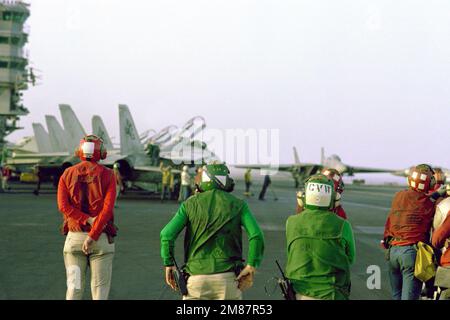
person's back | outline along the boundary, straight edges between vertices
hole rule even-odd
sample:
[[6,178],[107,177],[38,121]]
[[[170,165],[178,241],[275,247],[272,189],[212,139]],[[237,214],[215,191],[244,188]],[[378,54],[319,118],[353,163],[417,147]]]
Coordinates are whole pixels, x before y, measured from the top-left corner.
[[[388,248],[387,256],[392,294],[393,299],[398,300],[419,300],[422,288],[422,282],[415,277],[415,263],[417,255],[417,243],[421,242],[430,243],[430,232],[435,211],[435,193],[432,195],[427,194],[435,187],[436,182],[433,169],[428,165],[422,164],[411,168],[408,178],[409,189],[398,192],[394,197],[390,211],[385,224],[384,238],[382,243],[387,250]],[[436,192],[438,196],[440,192]]]
[[399,191],[394,197],[386,225],[385,238],[392,237],[391,245],[404,246],[415,244],[420,241],[425,242],[429,242],[429,235],[434,215],[435,205],[425,193],[416,191],[411,189]]
[[181,185],[184,186],[191,186],[191,177],[189,173],[190,172],[184,171],[181,174]]
[[244,206],[245,202],[222,190],[212,190],[200,193],[188,199],[185,203],[186,212],[189,223],[186,228],[185,243],[189,243],[189,247],[185,248],[187,261],[187,270],[191,275],[206,274],[211,274],[229,271],[235,268],[242,267],[242,246],[241,213]]
[[250,183],[252,182],[251,171],[252,170],[247,170],[244,175],[245,184],[246,183]]
[[348,299],[350,292],[350,266],[354,257],[348,255],[346,249],[347,244],[344,239],[345,221],[332,212],[325,210],[314,210],[306,209],[302,214],[289,217],[286,228],[287,236],[287,243],[289,250],[287,269],[287,276],[293,283],[296,292],[308,297],[319,299],[334,299],[339,300]]
[[99,164],[91,162],[84,161],[66,169],[60,179],[60,183],[63,183],[67,189],[70,197],[70,204],[77,209],[89,214],[94,217],[98,215],[106,204],[104,197],[111,183],[115,183],[115,178],[112,170],[105,167]]
[[87,269],[91,268],[91,288],[93,300],[101,300],[108,298],[111,283],[112,265],[115,249],[113,238],[116,236],[116,228],[113,222],[113,210],[116,194],[116,186],[113,171],[99,164],[98,161],[106,158],[107,153],[102,140],[94,135],[90,135],[83,138],[76,153],[81,158],[82,162],[65,170],[59,181],[58,188],[58,207],[64,218],[63,233],[67,235],[63,252],[67,276],[67,285],[66,300],[79,300],[83,298]]
[[[202,172],[202,182],[197,186],[199,193],[182,203],[176,215],[165,227],[161,232],[161,254],[166,270],[166,283],[175,288],[172,272],[174,267],[173,255],[175,239],[182,230],[186,228],[184,245],[185,257],[185,270],[189,277],[187,285],[189,293],[184,295],[183,299],[190,300],[216,299],[221,300],[233,300],[242,298],[242,291],[249,287],[253,284],[253,276],[256,268],[260,265],[264,248],[263,234],[255,220],[246,203],[230,194],[234,186],[234,182],[229,176],[229,169],[224,165],[206,165]],[[245,267],[243,256],[242,237],[242,226],[247,233],[249,242],[248,251],[248,260]]]
[[171,169],[168,165],[168,167],[164,167],[161,169],[162,173],[162,184],[165,185],[170,185],[171,179]]
[[355,248],[353,234],[350,223],[336,215],[333,211],[336,195],[332,180],[321,174],[311,177],[306,181],[304,200],[305,208],[300,215],[295,215],[288,218],[286,226],[286,232],[288,259],[286,270],[286,275],[292,283],[297,296],[297,300],[311,299],[330,300],[344,300],[349,298],[350,292],[350,265],[354,262]]

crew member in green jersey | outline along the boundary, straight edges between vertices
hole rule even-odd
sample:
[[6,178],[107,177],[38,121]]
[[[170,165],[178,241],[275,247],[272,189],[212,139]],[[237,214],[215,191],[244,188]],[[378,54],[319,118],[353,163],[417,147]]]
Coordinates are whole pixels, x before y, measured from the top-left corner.
[[[242,300],[242,292],[250,288],[253,284],[254,275],[262,260],[264,248],[264,238],[262,232],[245,201],[239,199],[232,195],[234,183],[229,174],[229,170],[225,164],[211,164],[203,167],[200,183],[197,187],[200,192],[186,200],[180,207],[175,216],[161,232],[161,254],[165,268],[166,283],[176,291],[176,284],[173,274],[175,269],[173,260],[174,252],[174,242],[181,231],[186,228],[184,244],[184,270],[188,277],[187,284],[188,294],[183,297],[184,300]],[[243,261],[242,226],[245,230],[249,241],[247,262]]]
[[338,216],[332,211],[335,205],[336,195],[333,181],[320,173],[311,177],[305,182],[305,193],[303,201],[306,209],[299,215],[295,215],[288,218],[286,227],[288,260],[286,268],[286,275],[291,281],[298,300],[348,300],[350,293],[350,266],[354,263],[355,255],[355,246],[353,234],[350,223]]

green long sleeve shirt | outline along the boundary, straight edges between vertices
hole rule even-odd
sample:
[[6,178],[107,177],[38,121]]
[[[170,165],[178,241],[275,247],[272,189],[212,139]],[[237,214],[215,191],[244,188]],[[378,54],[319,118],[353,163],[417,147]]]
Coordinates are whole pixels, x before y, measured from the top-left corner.
[[350,272],[350,266],[355,262],[355,243],[351,224],[347,221],[326,210],[314,209],[307,209],[300,215],[288,217],[286,228],[288,261],[286,267],[286,275],[291,281],[296,292],[306,296],[321,299],[348,299],[351,287]]
[[[247,204],[242,201],[243,204],[239,213],[240,217],[238,217],[240,224],[245,230],[248,236],[249,244],[247,264],[256,268],[260,266],[264,250],[264,239],[263,234],[249,208]],[[180,232],[190,224],[189,215],[184,202],[180,207],[178,211],[172,219],[161,232],[160,236],[161,240],[161,255],[165,266],[172,266],[173,262],[172,258],[174,254],[174,243]],[[213,241],[209,241],[210,243],[202,247],[202,251],[208,251],[202,255],[207,258],[199,259],[193,259],[195,265],[190,269],[196,269],[191,273],[197,273],[201,270],[207,274],[228,271],[229,267],[229,261],[218,259],[211,261],[216,252],[223,250],[218,244],[215,246]],[[227,234],[237,231],[230,230],[236,226],[231,221],[228,230],[226,225],[219,229]],[[238,242],[237,248],[242,239],[237,239],[231,246],[236,246],[236,242]],[[220,193],[215,196],[227,198],[229,196]],[[197,233],[202,234],[208,231],[205,230],[201,230]],[[238,224],[237,226],[239,229],[238,234],[240,234],[240,229]],[[188,266],[189,270],[189,261],[186,261]],[[198,229],[196,226],[194,229]],[[186,245],[189,247],[189,243]]]
[[351,225],[347,220],[344,224],[343,228],[342,237],[342,244],[344,247],[346,251],[347,256],[349,260],[350,265],[352,265],[355,263],[356,249],[353,231]]

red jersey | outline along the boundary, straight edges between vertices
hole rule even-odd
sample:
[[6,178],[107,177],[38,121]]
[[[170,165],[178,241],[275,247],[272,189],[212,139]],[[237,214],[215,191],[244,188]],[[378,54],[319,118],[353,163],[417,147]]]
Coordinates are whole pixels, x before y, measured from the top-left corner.
[[340,205],[334,209],[333,212],[334,212],[340,217],[346,220],[347,220],[347,216],[345,211],[341,205]]
[[[115,236],[115,230],[113,226],[113,212],[116,194],[116,186],[113,171],[97,163],[86,161],[82,162],[65,170],[59,182],[58,189],[58,205],[59,211],[64,215],[64,228],[65,232],[69,231],[76,232],[89,232],[89,236],[94,240],[97,241],[102,232],[109,230]],[[91,227],[86,221],[91,217],[96,217],[95,221]]]
[[440,261],[442,266],[446,267],[450,267],[450,239],[450,214],[447,214],[446,218],[441,226],[433,232],[432,243],[433,247],[440,249],[446,247],[446,250],[442,256]]
[[412,190],[405,190],[397,193],[393,200],[391,209],[385,225],[384,238],[393,237],[391,245],[403,246],[415,244],[420,241],[429,243],[429,235],[431,228],[435,211],[435,203],[431,201],[429,197],[424,193]]
[[4,167],[2,170],[2,176],[5,177],[10,178],[12,174],[12,170],[10,168]]

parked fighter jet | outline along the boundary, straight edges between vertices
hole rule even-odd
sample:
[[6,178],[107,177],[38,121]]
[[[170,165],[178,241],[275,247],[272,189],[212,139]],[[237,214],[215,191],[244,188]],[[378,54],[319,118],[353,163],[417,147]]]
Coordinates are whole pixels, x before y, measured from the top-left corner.
[[[178,170],[184,165],[194,166],[209,161],[218,160],[216,156],[206,148],[206,144],[192,139],[207,126],[203,118],[197,117],[191,119],[179,130],[174,126],[170,126],[149,138],[150,142],[159,146],[161,151],[156,163],[146,152],[142,139],[135,126],[134,121],[127,106],[119,105],[120,133],[120,149],[115,149],[102,119],[97,115],[92,118],[92,132],[102,138],[109,155],[101,164],[111,167],[118,163],[123,179],[132,187],[148,190],[154,190],[161,181],[161,170],[158,163],[170,164],[174,169],[174,174],[180,174]],[[59,105],[60,110],[63,121],[64,130],[54,116],[45,116],[49,133],[39,124],[34,125],[35,136],[39,138],[39,145],[47,145],[45,152],[38,152],[23,154],[15,154],[9,160],[16,163],[21,162],[31,168],[37,168],[41,177],[53,177],[55,186],[65,169],[79,162],[78,158],[74,156],[73,152],[78,146],[80,138],[85,136],[86,132],[70,106],[66,105]],[[198,128],[195,123],[200,119],[202,123]]]
[[60,176],[66,168],[78,163],[79,159],[74,156],[74,149],[78,146],[80,138],[85,135],[85,131],[75,114],[70,106],[66,105],[60,105],[59,107],[64,126],[64,130],[54,116],[46,116],[46,120],[49,132],[47,137],[42,125],[38,124],[34,125],[35,137],[38,141],[38,145],[44,144],[48,146],[48,152],[20,153],[14,153],[7,159],[7,163],[17,166],[25,166],[29,169],[23,171],[38,171],[41,177],[45,178],[49,177],[53,177],[53,181],[56,186]]
[[267,165],[235,165],[236,168],[245,168],[266,170],[267,169],[277,169],[278,171],[291,172],[293,178],[295,182],[295,188],[299,188],[304,181],[310,176],[319,173],[324,168],[332,168],[337,170],[342,174],[352,176],[356,173],[393,173],[395,170],[361,167],[351,166],[343,163],[340,157],[336,155],[332,155],[329,157],[325,157],[324,147],[321,150],[321,164],[307,163],[301,163],[296,147],[293,147],[295,163],[293,164],[281,164],[276,167]]
[[[130,187],[151,191],[156,189],[162,178],[161,170],[158,163],[169,165],[175,170],[171,171],[177,176],[180,174],[180,170],[183,165],[193,166],[196,164],[202,164],[213,159],[217,160],[210,151],[203,149],[199,149],[196,145],[192,145],[190,140],[180,139],[181,135],[185,133],[190,127],[184,126],[181,131],[177,131],[175,126],[170,126],[165,128],[160,132],[149,139],[149,143],[151,143],[159,146],[161,150],[156,164],[150,155],[146,153],[145,147],[142,143],[129,109],[127,105],[119,105],[120,141],[120,152],[111,155],[101,163],[110,167],[117,163],[123,179]],[[101,119],[97,118],[97,128],[107,136],[108,136],[105,126],[100,124]]]
[[20,141],[13,145],[12,144],[8,145],[5,158],[5,163],[14,167],[16,172],[31,172],[33,167],[39,159],[46,155],[53,155],[57,151],[52,146],[50,142],[50,135],[47,133],[42,125],[38,123],[34,123],[32,124],[34,136],[30,137],[23,137]]
[[93,134],[99,137],[103,140],[104,146],[108,151],[108,153],[112,153],[110,152],[115,149],[114,148],[113,144],[101,117],[97,115],[94,115],[92,119],[92,130]]

